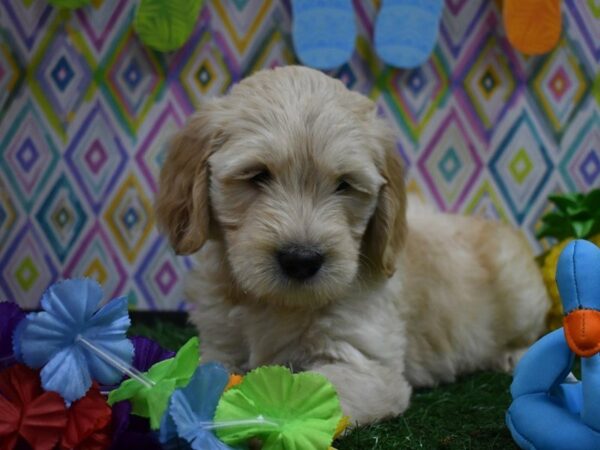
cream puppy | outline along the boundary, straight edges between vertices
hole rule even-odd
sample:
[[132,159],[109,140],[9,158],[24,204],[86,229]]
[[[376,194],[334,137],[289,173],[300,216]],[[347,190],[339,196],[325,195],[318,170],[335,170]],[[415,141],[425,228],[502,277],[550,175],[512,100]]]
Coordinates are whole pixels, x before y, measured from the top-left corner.
[[361,424],[400,414],[408,407],[412,388],[453,381],[459,374],[481,369],[510,370],[518,355],[542,333],[549,302],[537,268],[524,239],[506,226],[480,219],[440,214],[421,207],[407,207],[401,162],[395,147],[393,134],[377,115],[373,101],[347,90],[342,83],[314,70],[294,66],[258,72],[235,86],[227,96],[206,102],[174,139],[162,169],[156,207],[157,222],[178,254],[197,253],[197,266],[187,277],[186,296],[194,307],[190,317],[199,330],[204,361],[219,360],[235,371],[246,371],[263,364],[284,364],[296,370],[315,370],[327,376],[338,388],[344,412]]

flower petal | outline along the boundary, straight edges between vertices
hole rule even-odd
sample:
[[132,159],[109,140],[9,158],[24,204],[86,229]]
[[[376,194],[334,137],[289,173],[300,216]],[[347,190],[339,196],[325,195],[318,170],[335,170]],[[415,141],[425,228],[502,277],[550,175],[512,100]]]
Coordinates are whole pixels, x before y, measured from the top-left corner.
[[170,379],[171,380],[163,380],[155,386],[149,390],[145,402],[134,403],[134,407],[133,411],[137,414],[136,406],[144,406],[147,410],[145,415],[150,419],[150,425],[153,430],[157,430],[160,426],[161,420],[167,408],[169,400],[176,386],[174,380]]
[[[204,364],[197,370],[197,374],[184,389],[189,399],[195,412],[200,420],[213,420],[217,405],[225,388],[229,381],[229,375],[227,370],[221,364],[212,362]],[[195,395],[201,395],[202,401],[193,401]]]
[[163,415],[161,422],[160,428],[158,433],[160,442],[164,444],[177,438],[178,436],[177,427],[170,413],[171,405],[175,396],[179,391],[176,391],[171,397],[170,402],[167,413]]
[[[197,432],[201,429],[198,425],[199,419],[193,410],[191,405],[185,394],[180,390],[176,390],[170,398],[169,414],[165,414],[172,418],[179,436],[190,442],[196,437]],[[198,402],[202,401],[201,397],[198,397]]]
[[115,438],[121,434],[126,431],[129,426],[130,421],[131,407],[131,403],[128,401],[121,401],[112,405],[112,429],[113,429]]
[[[131,366],[134,350],[133,345],[126,337],[126,332],[130,325],[130,320],[127,308],[127,300],[124,296],[110,302],[93,315],[86,324],[86,328],[81,331],[81,335],[94,345],[126,366]],[[106,385],[118,383],[123,378],[123,373],[112,365],[108,364],[105,360],[86,348],[84,353],[89,364],[91,375],[99,382]]]
[[127,297],[119,297],[109,302],[95,313],[87,322],[88,328],[85,334],[90,337],[96,337],[100,339],[109,338],[113,336],[120,336],[125,334],[131,323],[128,313],[128,308]]
[[193,449],[218,450],[229,450],[230,448],[218,439],[211,430],[203,429],[198,423],[213,420],[218,402],[229,381],[229,374],[223,366],[217,363],[208,363],[200,366],[196,371],[186,387],[174,392],[170,400],[169,414],[175,424],[179,436],[190,442]]
[[0,393],[10,402],[21,407],[30,403],[35,398],[42,393],[39,377],[38,373],[21,364],[18,364],[0,372]]
[[75,448],[81,448],[84,441],[105,428],[111,421],[112,412],[105,399],[101,394],[96,383],[83,398],[73,403],[68,412],[68,422],[61,441],[61,446],[68,449]]
[[27,323],[27,315],[24,320],[20,321],[13,332],[12,342],[14,358],[19,362],[23,362],[21,346],[22,340],[22,333]]
[[105,450],[109,448],[113,440],[112,433],[109,425],[104,428],[96,431],[89,436],[76,447],[79,450]]
[[[93,378],[100,383],[105,385],[116,384],[122,379],[123,375],[122,371],[114,367],[98,356],[94,353],[87,349],[82,349],[85,355],[90,372]],[[133,359],[133,354],[134,350],[133,345],[127,338],[123,337],[121,340],[115,340],[93,341],[94,345],[117,360],[129,367]]]
[[138,381],[133,379],[123,381],[118,388],[108,394],[108,404],[113,405],[118,402],[121,402],[125,400],[130,400],[136,396],[145,386]]
[[166,450],[166,447],[163,447],[153,433],[134,431],[128,431],[114,439],[111,450],[130,450],[134,449],[155,450]]
[[109,405],[126,400],[130,400],[136,396],[144,387],[141,383],[134,379],[130,379],[123,382],[118,388],[114,390],[109,393],[108,401]]
[[92,382],[86,360],[82,350],[77,346],[70,346],[60,351],[50,359],[41,372],[42,385],[46,391],[58,392],[68,404],[83,397],[90,387]]
[[19,424],[21,412],[19,408],[1,395],[0,396],[0,440],[4,440],[7,436],[17,432]]
[[186,387],[175,392],[172,397],[170,407],[170,414],[176,424],[179,436],[191,442],[200,429],[198,423],[202,421],[212,421],[219,400],[229,380],[228,372],[223,366],[217,363],[209,363],[202,365],[198,368]]
[[139,417],[141,416],[132,415],[132,406],[130,401],[121,401],[116,403],[112,407],[112,425],[114,440],[117,441],[121,435],[132,433],[148,434],[152,433],[150,429],[149,421],[145,418]]
[[7,449],[13,449],[19,439],[19,431],[21,418],[25,405],[29,405],[33,400],[43,392],[40,385],[38,374],[25,366],[18,364],[0,372],[0,444],[0,448]]
[[192,443],[191,446],[193,450],[232,450],[232,448],[224,443],[211,432],[206,430],[201,430],[196,437]]
[[13,448],[19,434],[36,449],[50,449],[57,443],[66,423],[66,408],[63,400],[57,393],[44,392],[41,387],[38,372],[19,364],[0,372],[0,421],[0,442],[5,445],[0,448]]
[[[201,418],[194,410],[195,404],[205,404],[203,396],[195,397],[192,396],[192,391],[188,392],[188,397],[181,390],[177,390],[173,395],[171,399],[170,414],[165,414],[165,416],[170,416],[176,427],[178,436],[184,439],[191,444],[192,449],[199,450],[231,450],[231,448],[219,440],[212,431],[199,426],[199,422],[205,420],[212,421],[217,402],[211,399],[207,402],[213,404],[213,412],[208,420]],[[221,388],[215,389],[223,392],[225,386],[221,384]],[[173,435],[165,433],[167,438]],[[194,390],[195,394],[201,391]]]
[[175,352],[162,348],[159,344],[148,338],[140,336],[135,336],[131,338],[131,340],[134,346],[134,353],[133,366],[138,370],[144,372],[148,371],[153,364],[175,356]]
[[277,366],[265,366],[254,370],[246,375],[239,386],[224,393],[218,405],[214,421],[244,420],[262,417],[274,424],[264,423],[232,428],[221,428],[216,432],[227,444],[241,443],[251,437],[262,437],[265,448],[300,448],[308,450],[328,448],[332,441],[338,423],[342,416],[340,403],[333,385],[322,375],[312,372],[293,374],[286,368]]
[[154,381],[158,381],[168,377],[171,372],[173,371],[172,367],[176,364],[174,357],[159,362],[155,364],[148,370],[147,374],[150,379]]
[[22,360],[31,368],[40,368],[50,360],[54,354],[73,342],[75,332],[72,325],[69,325],[60,318],[47,312],[41,312],[28,314],[24,322],[21,323],[15,333],[15,341],[19,340],[20,344],[16,344],[15,349]]
[[12,302],[2,302],[0,305],[0,369],[7,367],[14,362],[13,355],[13,350],[12,339],[13,333],[18,324],[25,318],[25,314],[17,304]]
[[15,447],[19,441],[19,437],[17,432],[11,434],[7,437],[3,437],[2,441],[0,441],[3,446],[4,447],[0,447],[0,449],[4,450],[8,449],[12,449],[21,450]]
[[52,315],[61,318],[62,322],[68,325],[74,326],[84,323],[89,319],[99,306],[103,297],[103,293],[102,288],[98,282],[89,278],[81,278],[77,279],[70,279],[61,281],[52,285],[43,296],[41,302],[43,309]]
[[167,377],[170,378],[175,379],[177,387],[182,387],[186,385],[198,367],[200,359],[199,352],[199,341],[197,337],[193,337],[186,342],[175,355],[174,359],[174,363],[170,368]]
[[67,411],[63,400],[59,395],[54,392],[45,392],[30,403],[27,407],[20,426],[20,434],[35,450],[49,450],[53,449],[60,438],[64,430],[67,423]]

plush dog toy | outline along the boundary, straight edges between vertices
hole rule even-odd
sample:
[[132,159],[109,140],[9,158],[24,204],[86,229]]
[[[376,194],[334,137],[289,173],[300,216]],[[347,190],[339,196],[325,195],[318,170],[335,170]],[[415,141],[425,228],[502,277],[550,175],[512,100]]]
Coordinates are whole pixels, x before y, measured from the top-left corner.
[[[600,248],[585,240],[575,240],[564,249],[559,259],[556,278],[565,314],[563,327],[545,336],[533,345],[516,367],[511,390],[513,401],[506,415],[506,421],[514,440],[522,449],[535,450],[591,450],[600,448],[600,263]],[[576,355],[581,357],[581,381],[570,375],[571,369]]]

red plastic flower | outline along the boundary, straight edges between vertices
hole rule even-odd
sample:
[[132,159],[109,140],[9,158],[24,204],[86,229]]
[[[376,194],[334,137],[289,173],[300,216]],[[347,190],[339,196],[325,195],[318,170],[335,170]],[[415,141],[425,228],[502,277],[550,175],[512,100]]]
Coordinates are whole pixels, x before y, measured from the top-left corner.
[[60,445],[61,449],[93,450],[103,450],[109,447],[111,441],[110,428],[112,412],[106,401],[106,398],[101,394],[97,384],[95,382],[92,387],[88,392],[85,397],[73,403],[68,411],[68,422],[62,439]]
[[50,450],[55,447],[64,431],[67,424],[67,410],[63,399],[56,392],[46,392],[42,389],[38,372],[19,364],[0,372],[0,450],[13,450],[21,438],[35,450]]

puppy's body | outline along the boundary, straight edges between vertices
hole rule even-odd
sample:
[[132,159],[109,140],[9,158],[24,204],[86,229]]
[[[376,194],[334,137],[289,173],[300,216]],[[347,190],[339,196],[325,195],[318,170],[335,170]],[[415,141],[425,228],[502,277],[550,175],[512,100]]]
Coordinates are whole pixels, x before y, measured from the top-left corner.
[[[401,166],[390,131],[377,119],[372,102],[345,89],[340,83],[309,69],[293,67],[260,73],[242,82],[231,94],[197,115],[178,137],[163,169],[156,216],[179,253],[198,252],[198,266],[187,278],[186,296],[194,306],[190,319],[199,327],[204,360],[217,360],[240,372],[265,364],[287,364],[295,370],[316,370],[328,376],[338,389],[345,412],[362,424],[400,413],[407,407],[412,387],[452,381],[458,374],[479,369],[509,369],[515,357],[541,333],[549,300],[525,241],[507,227],[479,219],[442,215],[416,205],[406,212]],[[280,257],[301,248],[301,255],[318,255],[315,273],[291,272]]]
[[380,282],[357,282],[345,297],[321,309],[279,308],[263,304],[232,288],[235,284],[228,269],[223,245],[212,241],[198,255],[198,267],[187,279],[186,295],[195,305],[190,317],[200,330],[204,359],[223,361],[233,370],[242,372],[264,364],[285,364],[296,370],[316,370],[328,376],[337,386],[347,413],[362,424],[403,412],[408,404],[412,387],[432,386],[440,382],[452,382],[458,374],[484,369],[509,370],[519,355],[541,332],[548,303],[534,263],[524,241],[513,231],[501,225],[478,219],[437,214],[426,210],[411,211],[409,207],[407,245],[398,258],[398,270],[390,279]]

